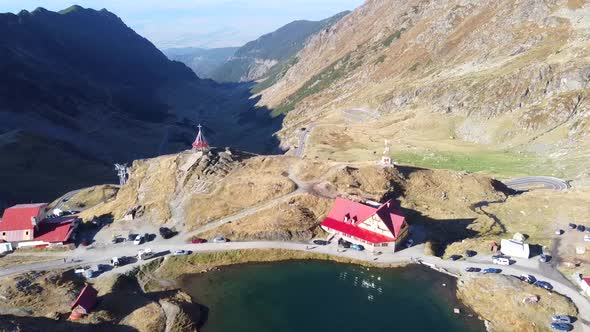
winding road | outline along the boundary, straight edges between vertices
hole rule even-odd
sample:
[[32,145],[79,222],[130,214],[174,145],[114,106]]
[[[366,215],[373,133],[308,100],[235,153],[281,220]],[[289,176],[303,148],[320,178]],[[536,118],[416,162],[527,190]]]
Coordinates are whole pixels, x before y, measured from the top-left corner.
[[561,191],[569,189],[570,185],[566,181],[554,177],[540,176],[531,176],[510,180],[503,183],[511,189],[518,190],[541,189],[549,189]]
[[[0,278],[24,272],[78,267],[82,265],[108,264],[111,257],[118,256],[134,256],[139,248],[149,247],[155,252],[164,256],[177,249],[189,250],[193,253],[251,249],[283,249],[325,254],[379,264],[397,264],[414,263],[418,261],[444,269],[454,274],[466,274],[465,268],[472,267],[486,268],[491,266],[491,256],[482,255],[457,261],[443,260],[437,257],[423,255],[423,245],[419,245],[393,253],[384,253],[380,255],[376,255],[366,252],[339,249],[335,242],[325,246],[319,246],[307,243],[295,242],[262,241],[192,244],[182,243],[182,238],[168,240],[150,243],[137,246],[130,243],[126,243],[90,249],[80,248],[70,252],[54,253],[38,253],[39,256],[46,256],[55,257],[57,259],[40,263],[24,264],[5,268],[0,271]],[[554,279],[551,275],[544,273],[536,259],[519,259],[516,263],[510,266],[494,266],[502,269],[502,274],[518,276],[522,274],[534,274],[537,279],[549,282],[553,285],[554,291],[568,297],[575,303],[579,310],[579,319],[576,323],[576,331],[590,332],[590,301],[581,294],[579,290],[568,282],[563,280]],[[100,277],[115,273],[124,273],[145,262],[137,262],[103,273]],[[69,262],[75,258],[77,262]],[[12,255],[27,255],[17,253]],[[64,264],[64,257],[68,261]]]

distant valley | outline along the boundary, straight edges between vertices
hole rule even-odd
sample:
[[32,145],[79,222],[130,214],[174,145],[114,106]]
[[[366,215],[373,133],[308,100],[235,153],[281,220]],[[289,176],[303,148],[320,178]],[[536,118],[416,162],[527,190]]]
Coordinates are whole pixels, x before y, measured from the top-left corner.
[[264,87],[272,84],[292,65],[296,62],[296,55],[305,45],[309,38],[323,29],[327,29],[350,12],[346,11],[320,21],[313,21],[301,20],[292,22],[280,28],[238,48],[222,48],[210,49],[188,48],[163,50],[170,59],[183,62],[202,78],[210,78],[219,82],[249,82],[264,79]]
[[163,51],[169,59],[182,62],[190,68],[201,78],[212,78],[212,74],[220,67],[230,60],[239,48],[239,47],[214,48],[209,49],[188,47],[186,48],[172,48],[163,50]]

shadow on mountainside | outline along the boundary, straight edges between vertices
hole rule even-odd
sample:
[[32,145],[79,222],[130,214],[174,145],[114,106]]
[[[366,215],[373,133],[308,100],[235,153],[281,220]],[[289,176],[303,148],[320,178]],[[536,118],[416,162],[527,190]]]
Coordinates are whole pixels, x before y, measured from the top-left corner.
[[27,118],[29,114],[0,113],[0,121],[9,115],[14,126],[9,130],[0,125],[0,158],[0,199],[3,205],[39,201],[51,201],[69,191],[93,185],[118,182],[113,163],[130,163],[134,160],[181,152],[190,148],[196,134],[198,124],[202,124],[205,137],[213,147],[228,147],[257,154],[282,154],[275,133],[281,129],[283,116],[271,117],[271,110],[264,107],[256,107],[259,97],[253,98],[250,92],[250,84],[221,84],[205,81],[183,83],[166,91],[169,116],[160,123],[143,122],[117,115],[110,117],[107,113],[103,121],[88,122],[85,118],[74,118],[82,132],[47,122],[39,123]]
[[[174,98],[169,102],[180,123],[184,124],[189,131],[182,136],[177,135],[170,141],[185,148],[189,147],[195,137],[196,127],[200,123],[203,127],[203,133],[208,142],[215,147],[228,147],[257,154],[277,154],[282,153],[275,133],[281,129],[284,116],[271,117],[271,109],[256,106],[261,96],[253,96],[251,92],[252,83],[233,83],[219,84],[209,80],[210,87],[213,92],[207,97],[215,99],[203,105],[201,99],[196,99],[193,92],[196,87],[188,84],[181,87],[177,87],[171,93]],[[174,149],[174,145],[169,148]]]
[[443,256],[447,246],[455,242],[461,241],[465,239],[476,237],[481,233],[468,227],[477,219],[473,218],[439,219],[434,219],[424,215],[420,212],[415,210],[401,207],[408,222],[411,226],[410,238],[414,240],[414,244],[421,244],[431,242],[436,255]]

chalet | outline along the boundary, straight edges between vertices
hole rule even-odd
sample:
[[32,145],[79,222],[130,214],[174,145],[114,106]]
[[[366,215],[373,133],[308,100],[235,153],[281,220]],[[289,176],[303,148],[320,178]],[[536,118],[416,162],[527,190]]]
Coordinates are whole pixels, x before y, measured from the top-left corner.
[[41,203],[37,204],[23,204],[14,206],[6,209],[0,223],[0,239],[19,247],[34,246],[44,246],[56,244],[63,244],[71,239],[79,223],[75,217],[70,217],[46,218],[47,208],[47,203]]
[[395,252],[396,248],[396,242],[401,244],[408,232],[408,225],[402,212],[397,204],[391,200],[381,205],[374,206],[353,201],[338,197],[335,201],[328,215],[321,224],[321,227],[328,232],[347,241],[365,246],[368,250],[373,251],[380,247],[386,247]]
[[41,203],[39,204],[23,204],[14,206],[6,209],[0,222],[0,238],[8,242],[17,242],[34,240],[34,231],[37,229],[39,221],[45,219],[47,203]]
[[90,311],[95,305],[97,301],[98,291],[91,286],[92,285],[86,284],[74,302],[72,303],[71,308],[72,312],[70,316],[70,320],[75,320],[80,318],[84,315],[87,315]]

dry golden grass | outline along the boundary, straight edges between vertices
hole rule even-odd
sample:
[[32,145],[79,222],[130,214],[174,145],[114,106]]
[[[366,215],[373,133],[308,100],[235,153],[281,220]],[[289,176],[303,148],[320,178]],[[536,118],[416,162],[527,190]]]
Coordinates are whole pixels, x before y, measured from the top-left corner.
[[153,302],[138,308],[132,312],[121,321],[119,325],[124,325],[129,326],[139,332],[164,331],[166,326],[166,316],[161,306]]
[[[473,277],[458,283],[458,297],[484,319],[490,321],[496,331],[513,331],[518,332],[549,331],[548,324],[552,315],[559,314],[577,316],[577,310],[573,303],[567,298],[559,294],[550,292],[523,282],[513,277],[505,276],[490,276],[486,277]],[[537,295],[540,301],[536,304],[524,304],[523,299],[528,295]]]
[[257,157],[246,160],[244,166],[237,169],[218,183],[210,194],[191,196],[183,205],[185,222],[191,228],[195,228],[206,223],[210,220],[214,220],[228,216],[247,208],[287,194],[295,190],[295,185],[286,175],[289,163],[289,158],[273,157]]
[[307,194],[303,194],[293,197],[290,201],[265,209],[246,217],[220,227],[200,235],[202,237],[209,238],[222,235],[232,240],[255,240],[259,239],[274,240],[309,240],[318,234],[322,232],[318,226],[327,213],[332,203],[331,200]]
[[[111,200],[115,197],[119,189],[117,186],[109,185],[99,185],[83,189],[62,205],[62,210],[73,210],[86,209]],[[54,208],[62,199],[61,197],[49,205]]]
[[[590,210],[590,191],[583,189],[575,189],[563,192],[548,190],[538,190],[511,197],[503,204],[493,204],[485,210],[495,215],[505,226],[509,234],[519,232],[529,236],[529,242],[549,246],[556,237],[554,231],[559,228],[566,230],[569,223],[582,224],[588,224],[588,214]],[[584,237],[580,234],[577,234],[580,240]],[[568,253],[573,254],[573,250]],[[565,241],[573,243],[573,241]],[[584,241],[577,241],[579,243]]]
[[35,316],[47,317],[51,317],[56,313],[65,313],[69,312],[71,303],[74,301],[79,291],[83,288],[84,282],[83,278],[74,274],[72,269],[68,271],[60,270],[48,272],[32,272],[4,278],[0,284],[0,293],[5,297],[0,303],[0,308],[10,310],[18,309],[33,312]]

